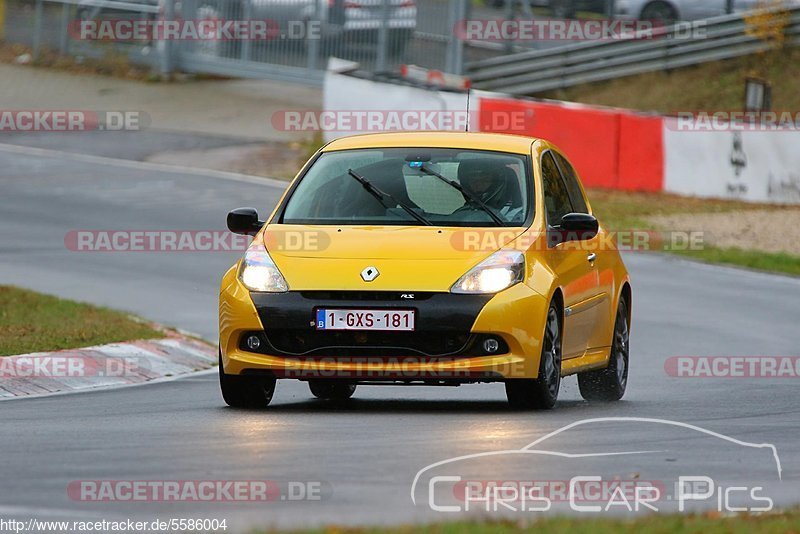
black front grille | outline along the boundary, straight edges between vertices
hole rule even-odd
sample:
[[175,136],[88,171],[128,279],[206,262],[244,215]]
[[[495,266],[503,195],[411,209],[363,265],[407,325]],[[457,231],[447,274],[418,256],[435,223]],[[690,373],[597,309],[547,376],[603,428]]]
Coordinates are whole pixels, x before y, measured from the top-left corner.
[[250,332],[243,335],[240,345],[243,350],[253,351],[247,348],[245,341],[248,336],[256,335],[263,341],[257,352],[291,357],[310,358],[337,357],[419,357],[423,358],[464,357],[484,355],[483,342],[488,336],[499,340],[500,346],[494,354],[508,353],[508,347],[503,340],[497,337],[478,334],[461,334],[416,332],[320,331],[309,329],[301,330],[268,330],[264,332]]
[[406,356],[411,355],[434,356],[442,356],[454,354],[463,350],[471,337],[467,334],[447,334],[424,332],[375,332],[353,331],[320,331],[308,329],[304,330],[266,331],[268,343],[282,353],[299,355],[328,356],[341,356],[344,349],[349,356]]
[[[364,291],[318,291],[314,290],[279,293],[250,293],[264,328],[264,353],[289,357],[358,356],[400,356],[433,357],[481,354],[483,338],[470,332],[478,315],[491,295],[462,295],[438,292]],[[316,330],[315,326],[316,310],[325,308],[344,309],[413,310],[415,314],[415,331],[409,332]]]

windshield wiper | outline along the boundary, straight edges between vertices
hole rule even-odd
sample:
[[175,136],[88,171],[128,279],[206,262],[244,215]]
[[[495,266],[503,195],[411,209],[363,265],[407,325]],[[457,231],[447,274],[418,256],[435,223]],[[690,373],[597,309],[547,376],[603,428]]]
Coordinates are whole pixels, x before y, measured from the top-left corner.
[[459,183],[449,179],[439,173],[428,168],[424,164],[419,167],[421,171],[435,177],[461,192],[468,200],[479,207],[489,215],[498,226],[504,226],[505,224],[503,220],[490,208],[482,201]]
[[365,190],[377,199],[384,207],[388,209],[390,208],[383,200],[387,198],[398,205],[407,213],[424,225],[432,226],[434,224],[424,217],[415,212],[411,207],[400,201],[390,194],[383,191],[376,187],[368,180],[351,169],[348,169],[348,174],[361,183]]

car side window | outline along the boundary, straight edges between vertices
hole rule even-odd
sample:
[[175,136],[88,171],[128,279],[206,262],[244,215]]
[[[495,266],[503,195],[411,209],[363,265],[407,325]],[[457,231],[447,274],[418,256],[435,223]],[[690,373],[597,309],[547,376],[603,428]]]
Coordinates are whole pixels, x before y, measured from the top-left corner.
[[589,213],[586,200],[580,187],[577,176],[574,169],[564,156],[560,154],[555,154],[566,185],[574,212],[579,213]]
[[547,217],[547,221],[550,226],[558,226],[563,216],[573,211],[568,192],[552,154],[547,152],[541,157],[541,162],[545,204]]

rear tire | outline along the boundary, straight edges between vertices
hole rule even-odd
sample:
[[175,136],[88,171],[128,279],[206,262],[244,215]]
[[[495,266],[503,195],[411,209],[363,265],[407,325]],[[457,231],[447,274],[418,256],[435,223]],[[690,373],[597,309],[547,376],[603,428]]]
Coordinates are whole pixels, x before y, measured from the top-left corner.
[[350,399],[356,391],[356,384],[344,381],[330,380],[309,380],[309,387],[312,394],[319,399],[334,401],[344,401]]
[[562,342],[560,317],[558,307],[555,303],[551,303],[548,312],[543,341],[538,375],[538,379],[511,379],[506,381],[505,386],[509,404],[515,409],[532,410],[552,409],[557,401],[561,380]]
[[219,371],[220,387],[223,398],[227,405],[236,408],[266,408],[272,400],[277,380],[273,377],[238,375],[225,374],[220,353],[219,360]]
[[629,341],[628,308],[626,301],[621,297],[615,321],[614,337],[610,351],[609,366],[605,369],[586,372],[578,374],[578,382],[581,395],[586,401],[594,401],[611,402],[621,400],[626,390],[629,367]]

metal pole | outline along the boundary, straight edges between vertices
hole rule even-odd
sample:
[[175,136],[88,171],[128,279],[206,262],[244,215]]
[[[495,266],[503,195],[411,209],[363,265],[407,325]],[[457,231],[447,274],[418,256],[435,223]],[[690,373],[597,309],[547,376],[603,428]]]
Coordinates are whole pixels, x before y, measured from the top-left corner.
[[615,14],[615,0],[606,0],[606,17],[610,20],[614,18]]
[[[170,79],[173,71],[173,44],[171,39],[163,39],[162,44],[161,71],[161,75],[163,79]],[[175,19],[175,9],[174,0],[165,0],[164,16],[166,21],[170,21]]]
[[[518,0],[505,0],[506,2],[507,20],[516,20],[516,4]],[[505,43],[506,52],[510,54],[513,52],[513,43],[511,40],[507,40]]]
[[[311,26],[306,26],[306,37],[307,68],[310,70],[315,70],[319,67],[320,45],[321,36],[318,31],[311,32]],[[321,28],[321,26],[316,26],[321,19],[320,12],[320,0],[314,0],[314,9],[313,20],[308,22],[309,24],[313,23],[315,28]]]
[[[463,73],[464,59],[464,43],[463,39],[453,33],[451,40],[452,52],[452,64],[449,72],[459,75]],[[456,5],[456,21],[451,28],[455,28],[455,25],[467,18],[467,13],[468,5],[470,0],[452,0]]]
[[734,11],[734,0],[726,0],[726,13],[731,15]]
[[463,71],[463,50],[464,44],[456,29],[460,22],[466,18],[468,0],[449,0],[448,28],[452,30],[449,36],[446,54],[445,71],[450,73],[459,74]]
[[43,16],[43,0],[36,0],[35,5],[34,33],[33,36],[33,59],[35,60],[39,58],[41,43],[41,39]]
[[[251,59],[251,39],[245,39],[240,41],[241,45],[241,59],[246,61]],[[245,0],[243,3],[243,11],[242,16],[244,21],[250,21],[252,17],[252,6],[250,1]]]
[[60,41],[59,46],[60,54],[65,55],[68,53],[69,38],[68,29],[71,5],[65,2],[62,6],[61,20]]
[[387,68],[388,48],[389,44],[388,31],[390,0],[382,0],[381,20],[381,24],[378,35],[378,44],[376,72],[385,72]]

